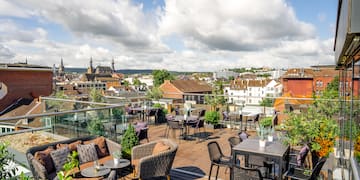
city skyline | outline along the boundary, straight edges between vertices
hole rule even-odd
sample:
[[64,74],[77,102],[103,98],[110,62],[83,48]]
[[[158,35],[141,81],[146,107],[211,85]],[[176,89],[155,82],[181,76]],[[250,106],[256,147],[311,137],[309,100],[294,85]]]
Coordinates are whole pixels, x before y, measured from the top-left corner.
[[163,0],[144,1],[140,0],[130,1],[83,1],[70,2],[66,1],[42,1],[32,0],[22,1],[18,0],[12,1],[2,0],[0,4],[1,37],[0,38],[0,63],[14,63],[28,60],[29,63],[49,66],[61,64],[59,59],[63,58],[65,67],[87,67],[91,56],[95,65],[109,65],[114,58],[116,69],[165,69],[173,71],[215,71],[225,68],[248,67],[272,67],[277,68],[300,67],[307,67],[313,65],[331,65],[335,63],[333,48],[337,1],[333,0],[329,1],[322,0],[316,1],[281,0],[233,1],[185,1]]

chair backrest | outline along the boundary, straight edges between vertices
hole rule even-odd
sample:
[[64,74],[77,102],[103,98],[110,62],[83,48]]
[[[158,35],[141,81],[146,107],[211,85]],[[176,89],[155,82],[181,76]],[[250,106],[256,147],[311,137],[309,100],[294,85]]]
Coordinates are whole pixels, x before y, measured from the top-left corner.
[[249,180],[262,180],[263,178],[259,169],[246,167],[242,167],[237,165],[234,165],[233,168],[234,175],[234,179]]
[[254,119],[254,122],[259,121],[260,114],[257,114]]
[[297,162],[298,167],[299,166],[303,166],[304,163],[307,155],[310,150],[310,148],[306,145],[304,145],[299,152],[299,153],[296,158]]
[[137,135],[140,142],[142,139],[147,139],[148,137],[148,128],[146,127],[147,128],[142,128],[138,133]]
[[315,166],[312,171],[312,173],[310,177],[310,180],[316,180],[319,175],[322,168],[327,159],[326,157],[322,157]]
[[242,141],[243,140],[239,137],[233,136],[235,137],[232,137],[228,138],[229,143],[231,148],[232,148],[237,145],[241,143]]
[[223,117],[223,120],[229,120],[229,116],[227,111],[223,111],[222,113]]
[[182,124],[180,124],[180,121],[170,120],[169,119],[168,124],[169,128],[174,129],[179,129],[183,128]]
[[207,110],[203,109],[199,112],[199,117],[198,115],[199,118],[205,116],[206,111]]
[[217,163],[221,161],[221,157],[223,157],[223,154],[219,145],[216,141],[211,141],[213,142],[209,142],[207,146],[208,148],[209,156],[211,161]]

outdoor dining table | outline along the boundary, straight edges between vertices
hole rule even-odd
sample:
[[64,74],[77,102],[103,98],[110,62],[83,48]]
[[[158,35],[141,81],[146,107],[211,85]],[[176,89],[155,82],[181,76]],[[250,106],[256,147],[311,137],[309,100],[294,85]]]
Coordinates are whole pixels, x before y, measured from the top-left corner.
[[198,120],[198,117],[196,116],[192,116],[186,117],[186,120],[185,117],[182,115],[178,115],[176,116],[175,117],[175,121],[180,121],[181,123],[185,129],[184,135],[184,139],[189,139],[188,134],[189,136],[189,127],[196,124]]
[[145,120],[146,112],[149,111],[154,110],[159,108],[151,107],[145,107],[147,108],[143,107],[134,107],[130,109],[136,112],[140,113],[140,116],[143,122]]
[[[229,117],[235,116],[235,118],[233,121],[230,117],[230,121],[231,124],[235,124],[236,121],[240,121],[241,122],[240,126],[240,130],[243,130],[243,123],[245,123],[247,129],[247,120],[253,118],[257,115],[257,113],[243,112],[233,111],[229,113]],[[242,116],[242,118],[239,117]]]
[[[286,169],[287,164],[286,160],[290,149],[290,146],[283,145],[282,142],[277,140],[272,142],[266,142],[266,147],[264,148],[260,148],[259,145],[259,141],[258,137],[253,139],[247,139],[242,142],[239,144],[233,147],[233,160],[237,159],[238,156],[241,155],[245,156],[245,165],[248,165],[249,155],[251,155],[263,157],[270,160],[279,165],[279,169],[277,173],[278,180],[282,178],[283,173]],[[231,179],[233,179],[233,173],[235,172],[231,172]],[[235,160],[234,163],[236,162]]]

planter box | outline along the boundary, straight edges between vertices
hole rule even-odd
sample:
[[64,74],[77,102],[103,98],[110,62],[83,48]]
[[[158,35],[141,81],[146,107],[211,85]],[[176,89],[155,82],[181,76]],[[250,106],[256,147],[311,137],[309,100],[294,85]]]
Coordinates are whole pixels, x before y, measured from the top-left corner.
[[212,125],[214,124],[205,124],[207,130],[208,129],[218,129],[222,128],[222,125],[220,124]]
[[355,158],[356,157],[351,157],[350,160],[351,167],[352,171],[352,175],[354,176],[352,176],[353,180],[360,180],[360,165]]

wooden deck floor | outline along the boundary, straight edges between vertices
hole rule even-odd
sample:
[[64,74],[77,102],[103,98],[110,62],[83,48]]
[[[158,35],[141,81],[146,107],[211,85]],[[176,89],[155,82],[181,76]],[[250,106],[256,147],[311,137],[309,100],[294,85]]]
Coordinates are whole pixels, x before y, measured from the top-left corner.
[[[173,164],[173,168],[170,175],[171,175],[172,179],[180,179],[178,180],[187,179],[207,179],[208,177],[210,166],[210,161],[208,152],[207,147],[208,142],[213,141],[217,141],[225,155],[230,155],[230,146],[227,140],[229,137],[237,135],[238,131],[239,130],[235,130],[224,128],[220,129],[206,129],[205,132],[201,135],[198,133],[194,133],[193,129],[190,129],[189,135],[193,135],[195,137],[199,137],[191,140],[183,140],[178,138],[180,133],[179,131],[175,132],[175,138],[171,132],[169,138],[173,140],[178,143],[179,147]],[[159,125],[149,125],[149,140],[151,141],[159,139],[164,138],[166,128],[166,124]],[[230,173],[230,169],[225,172],[225,168],[220,168],[218,178],[225,180],[229,179]],[[212,176],[214,177],[216,173],[216,168],[213,168]],[[142,140],[141,144],[142,143],[146,143],[146,140]]]

